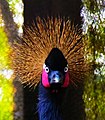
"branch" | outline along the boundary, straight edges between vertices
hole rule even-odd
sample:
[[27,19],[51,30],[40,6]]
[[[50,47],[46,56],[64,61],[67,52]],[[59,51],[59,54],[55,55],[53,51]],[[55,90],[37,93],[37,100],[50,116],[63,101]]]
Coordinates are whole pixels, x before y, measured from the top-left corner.
[[13,15],[11,11],[10,10],[9,5],[7,1],[8,0],[0,0],[0,7],[2,15],[2,17],[4,21],[5,26],[3,27],[5,27],[5,31],[7,35],[8,39],[8,40],[10,43],[11,44],[17,39],[18,35],[18,31],[17,26],[14,21],[13,19]]

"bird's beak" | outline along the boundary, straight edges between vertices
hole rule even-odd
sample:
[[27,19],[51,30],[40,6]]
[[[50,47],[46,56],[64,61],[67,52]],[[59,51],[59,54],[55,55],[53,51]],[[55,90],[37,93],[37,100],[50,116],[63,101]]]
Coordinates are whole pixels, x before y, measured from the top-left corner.
[[61,82],[61,78],[60,75],[56,75],[54,76],[56,77],[52,78],[52,82],[55,83],[60,83]]
[[62,84],[63,82],[64,76],[61,72],[57,71],[52,71],[49,76],[50,82],[50,84]]

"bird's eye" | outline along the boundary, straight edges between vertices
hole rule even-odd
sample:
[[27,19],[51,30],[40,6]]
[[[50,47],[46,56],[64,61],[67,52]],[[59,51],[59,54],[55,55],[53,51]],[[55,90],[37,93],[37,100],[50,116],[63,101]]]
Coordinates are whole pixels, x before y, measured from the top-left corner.
[[49,69],[44,63],[43,68],[47,74],[49,71]]
[[49,72],[49,68],[47,67],[45,67],[45,72],[48,73]]
[[68,72],[68,66],[64,68],[64,72]]

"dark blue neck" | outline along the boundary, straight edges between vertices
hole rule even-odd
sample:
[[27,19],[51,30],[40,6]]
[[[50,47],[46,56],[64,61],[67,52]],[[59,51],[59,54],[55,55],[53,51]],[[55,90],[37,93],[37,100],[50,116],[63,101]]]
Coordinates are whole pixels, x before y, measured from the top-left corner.
[[38,99],[39,100],[38,104],[38,108],[39,120],[62,120],[61,109],[61,99],[62,95],[61,94],[61,90],[60,92],[58,91],[57,93],[52,91],[52,90],[44,88],[40,82],[39,88],[39,92]]

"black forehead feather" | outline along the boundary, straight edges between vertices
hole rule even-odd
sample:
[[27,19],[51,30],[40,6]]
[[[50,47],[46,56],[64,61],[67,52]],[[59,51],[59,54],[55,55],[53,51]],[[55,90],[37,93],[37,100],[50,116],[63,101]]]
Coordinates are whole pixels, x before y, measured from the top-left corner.
[[45,64],[53,70],[59,70],[59,71],[63,70],[66,65],[67,65],[67,61],[64,56],[62,52],[57,48],[53,48],[49,54],[45,61]]

